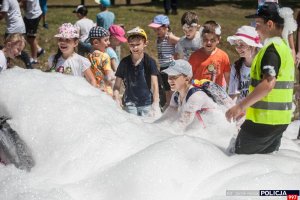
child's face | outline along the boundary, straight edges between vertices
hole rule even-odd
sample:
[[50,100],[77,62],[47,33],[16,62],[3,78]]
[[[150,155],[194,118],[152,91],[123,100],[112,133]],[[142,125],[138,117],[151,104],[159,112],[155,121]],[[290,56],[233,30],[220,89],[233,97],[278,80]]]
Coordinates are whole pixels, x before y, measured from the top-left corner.
[[122,45],[121,44],[121,43],[116,37],[112,36],[110,36],[110,46],[114,47]]
[[78,45],[78,40],[73,38],[58,38],[58,46],[62,53],[65,54],[72,54],[74,52],[74,48]]
[[147,45],[144,40],[145,39],[133,38],[135,39],[130,39],[128,42],[129,47],[130,51],[132,54],[133,55],[141,55],[144,51],[144,49]]
[[168,75],[168,82],[170,86],[171,91],[178,91],[185,87],[186,87],[187,84],[189,80],[189,78],[182,74],[180,75],[172,76]]
[[248,45],[244,42],[241,40],[236,40],[235,42],[234,40],[234,45],[236,50],[240,57],[249,58],[252,56],[252,47]]
[[192,40],[195,36],[197,32],[198,28],[197,26],[183,26],[183,31],[187,39],[188,39]]
[[164,26],[160,26],[162,27],[154,28],[154,30],[156,33],[158,38],[164,38],[165,36],[168,32],[168,28]]
[[21,52],[25,47],[25,42],[21,41],[16,41],[18,42],[8,42],[6,46],[6,50],[7,54],[8,57],[13,59],[21,54]]
[[256,30],[259,36],[261,41],[264,41],[267,37],[268,31],[268,27],[267,22],[266,24],[263,18],[257,18],[255,19],[256,25]]
[[100,50],[101,52],[105,52],[105,49],[108,47],[110,43],[109,36],[104,36],[106,37],[96,38],[92,40],[92,45],[95,51],[96,50]]
[[203,47],[206,52],[210,53],[214,51],[219,43],[219,39],[217,35],[210,33],[206,33],[202,35],[203,43]]

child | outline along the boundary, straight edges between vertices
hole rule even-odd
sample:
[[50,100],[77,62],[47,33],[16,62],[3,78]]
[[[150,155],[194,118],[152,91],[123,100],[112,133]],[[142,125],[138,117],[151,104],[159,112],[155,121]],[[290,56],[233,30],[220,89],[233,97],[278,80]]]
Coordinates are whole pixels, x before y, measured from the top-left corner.
[[109,55],[111,60],[111,65],[114,72],[116,71],[120,61],[120,55],[117,55],[117,54],[116,48],[120,46],[121,43],[127,42],[127,39],[123,36],[125,36],[125,32],[123,28],[121,26],[117,25],[112,25],[109,27],[110,37],[110,44],[106,51]]
[[242,125],[236,140],[235,151],[238,154],[254,154],[258,153],[263,154],[270,153],[279,149],[282,135],[291,121],[292,113],[292,103],[294,79],[294,64],[292,55],[290,50],[286,43],[282,38],[282,30],[293,24],[292,16],[286,15],[282,17],[282,9],[275,3],[266,3],[258,9],[256,14],[248,16],[246,18],[255,18],[256,25],[256,29],[264,45],[262,49],[257,54],[253,61],[250,74],[251,82],[249,90],[249,95],[236,105],[226,112],[226,117],[228,121],[239,118],[246,109],[246,120]]
[[[193,125],[199,124],[205,126],[201,115],[206,112],[210,112],[218,107],[211,96],[210,98],[207,93],[202,89],[192,86],[192,66],[186,60],[180,59],[175,61],[169,68],[162,71],[168,75],[168,81],[170,85],[172,91],[174,92],[171,98],[171,101],[169,106],[162,116],[159,121],[167,120],[176,123],[176,130],[183,130],[190,125],[195,124]],[[226,104],[232,105],[232,101],[225,91],[222,92],[228,97],[226,99],[222,99],[224,103],[225,108],[229,106]]]
[[202,42],[201,40],[200,33],[198,30],[200,26],[198,21],[198,17],[196,13],[191,11],[186,11],[183,15],[181,19],[181,23],[183,31],[185,35],[185,36],[181,37],[175,47],[175,59],[180,59],[189,60],[190,55],[197,50],[202,46]]
[[[115,84],[113,90],[113,97],[119,104],[124,106],[124,110],[130,113],[140,116],[146,116],[150,112],[155,115],[160,114],[158,80],[157,76],[159,73],[156,64],[153,58],[144,53],[144,50],[148,43],[146,34],[144,30],[138,27],[137,27],[127,32],[129,37],[127,38],[130,51],[130,55],[122,59],[116,73],[116,79]],[[119,94],[122,80],[125,86],[125,91],[121,102]],[[151,73],[151,88],[149,88],[146,78],[147,74],[144,73],[148,71]]]
[[49,66],[49,71],[56,72],[77,76],[85,77],[91,85],[96,86],[96,81],[90,68],[91,64],[88,59],[81,56],[75,52],[75,49],[78,44],[79,40],[79,35],[77,27],[76,27],[70,23],[63,23],[59,28],[59,33],[53,36],[58,39],[58,50],[57,54],[50,56],[48,60]]
[[4,46],[2,50],[0,50],[0,73],[8,68],[8,58],[14,59],[16,57],[20,55],[25,46],[25,39],[23,35],[19,33],[12,33],[14,34],[9,34],[6,38],[4,42]]
[[37,58],[46,52],[45,51],[45,50],[39,46],[37,38],[37,33],[39,22],[41,18],[42,14],[42,11],[38,0],[20,0],[21,4],[24,9],[25,12],[24,21],[26,29],[26,39],[30,46],[31,51],[31,55],[30,62],[33,64],[38,64],[38,62]]
[[231,98],[233,99],[237,98],[236,102],[238,103],[242,100],[247,96],[249,92],[250,78],[250,69],[252,62],[253,58],[254,58],[258,51],[262,46],[258,35],[254,27],[248,26],[241,26],[233,36],[228,36],[227,41],[232,45],[234,45],[236,50],[240,57],[233,65],[231,68],[229,85],[228,92]]
[[204,79],[208,79],[216,83],[221,86],[225,89],[229,82],[230,70],[230,63],[228,55],[223,51],[216,46],[220,43],[221,33],[221,26],[214,21],[206,21],[203,27],[201,34],[203,45],[203,47],[198,50],[191,55],[189,61],[192,66],[193,70],[193,78],[199,80]]
[[95,52],[88,54],[88,58],[91,63],[91,67],[98,86],[100,87],[100,89],[106,92],[110,95],[112,95],[112,87],[114,79],[115,79],[114,74],[111,68],[110,59],[109,55],[105,52],[109,44],[109,35],[110,35],[108,31],[102,27],[96,26],[91,29],[89,33],[89,40]]
[[93,26],[95,26],[94,22],[91,19],[87,18],[87,14],[88,12],[87,7],[86,7],[83,5],[78,5],[76,9],[72,12],[75,13],[77,18],[79,19],[74,25],[78,27],[79,29],[80,39],[78,47],[78,54],[82,55],[83,57],[85,54],[86,53],[90,53],[92,52],[92,48],[90,43],[89,42],[85,42],[88,37],[89,33],[89,32]]
[[100,26],[108,30],[111,25],[114,24],[115,18],[115,17],[114,13],[108,10],[108,7],[112,6],[110,0],[95,0],[96,3],[99,4],[99,5],[101,12],[96,15],[96,18],[97,26]]
[[[158,15],[154,18],[152,23],[148,25],[149,27],[153,28],[157,35],[157,46],[158,58],[160,70],[161,71],[168,68],[171,63],[173,62],[174,58],[175,50],[175,46],[179,40],[180,38],[176,37],[171,31],[170,33],[170,22],[168,17],[164,15]],[[168,103],[169,101],[170,103],[170,98],[172,94],[168,83],[168,79],[166,74],[161,74],[164,87],[166,91],[166,98],[167,102],[166,107]]]
[[[22,16],[19,4],[17,0],[2,0],[2,6],[0,12],[0,20],[5,19],[6,21],[6,28],[5,37],[9,35],[9,34],[18,33],[26,33],[26,30],[24,22],[22,18]],[[27,69],[32,69],[32,64],[31,64],[29,55],[24,51],[23,50],[19,57],[24,63]]]

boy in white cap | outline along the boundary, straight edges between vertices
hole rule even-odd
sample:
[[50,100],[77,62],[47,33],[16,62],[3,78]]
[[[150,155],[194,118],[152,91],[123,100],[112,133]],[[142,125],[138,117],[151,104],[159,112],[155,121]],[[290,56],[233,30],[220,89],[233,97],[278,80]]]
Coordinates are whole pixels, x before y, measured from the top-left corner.
[[[198,124],[200,119],[202,120],[200,115],[200,111],[216,108],[217,104],[203,91],[197,89],[197,92],[193,91],[195,88],[192,84],[192,76],[193,78],[192,67],[187,60],[180,59],[175,61],[167,68],[161,72],[167,74],[168,78],[168,82],[172,91],[174,92],[171,98],[170,104],[160,120],[173,116],[177,117],[176,121],[179,129],[184,129],[194,121]],[[174,116],[174,112],[177,113]],[[200,122],[203,123],[203,121]]]
[[242,125],[236,140],[235,151],[238,154],[254,154],[258,153],[263,154],[270,153],[279,149],[282,135],[291,121],[292,115],[292,106],[294,79],[294,61],[290,50],[286,43],[282,38],[283,30],[290,30],[288,26],[294,23],[292,16],[282,15],[282,9],[275,3],[264,3],[258,10],[256,14],[248,16],[246,18],[255,18],[256,25],[256,29],[264,45],[257,54],[253,61],[250,74],[251,82],[249,89],[249,95],[236,105],[226,112],[226,117],[228,121],[235,120],[241,117],[245,109],[246,111],[246,120]]

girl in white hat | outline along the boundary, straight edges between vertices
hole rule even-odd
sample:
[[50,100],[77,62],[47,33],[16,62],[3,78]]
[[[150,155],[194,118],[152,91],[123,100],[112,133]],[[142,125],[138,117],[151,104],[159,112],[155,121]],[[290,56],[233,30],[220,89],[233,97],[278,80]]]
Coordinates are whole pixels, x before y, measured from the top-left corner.
[[240,57],[237,61],[235,61],[231,68],[229,85],[228,92],[229,96],[233,99],[237,98],[236,99],[237,103],[244,99],[249,92],[248,88],[250,83],[250,69],[253,59],[258,51],[262,46],[260,42],[259,36],[254,27],[248,26],[243,26],[238,28],[237,32],[232,36],[228,36],[227,41],[232,45],[234,45],[236,50]]

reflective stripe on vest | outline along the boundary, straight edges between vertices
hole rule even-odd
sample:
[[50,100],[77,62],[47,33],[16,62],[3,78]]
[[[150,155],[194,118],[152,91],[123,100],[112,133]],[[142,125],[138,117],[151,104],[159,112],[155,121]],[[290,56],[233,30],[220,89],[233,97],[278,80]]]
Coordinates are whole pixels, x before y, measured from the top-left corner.
[[290,49],[280,38],[273,38],[272,42],[262,48],[255,57],[252,64],[251,69],[250,75],[251,79],[251,83],[249,87],[249,93],[251,93],[255,88],[262,80],[262,76],[261,65],[262,59],[268,47],[273,44],[280,57],[280,61],[281,65],[276,79],[276,83],[274,87],[267,95],[247,109],[246,114],[246,119],[250,120],[256,123],[273,125],[280,124],[289,124],[291,120],[292,114],[291,110],[292,108],[292,99],[294,79],[294,64]]
[[[276,81],[276,83],[274,87],[274,89],[293,89],[294,87],[294,81]],[[262,80],[251,79],[251,86],[256,87],[261,81]]]

